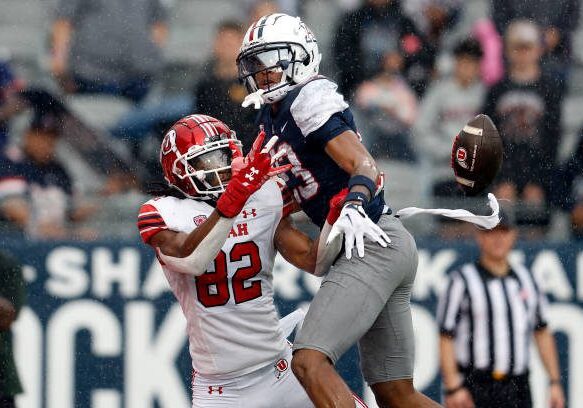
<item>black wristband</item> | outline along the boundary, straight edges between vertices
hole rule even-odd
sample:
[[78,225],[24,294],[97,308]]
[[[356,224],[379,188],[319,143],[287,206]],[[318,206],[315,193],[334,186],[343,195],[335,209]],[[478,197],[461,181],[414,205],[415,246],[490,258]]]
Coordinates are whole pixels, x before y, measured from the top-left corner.
[[457,392],[463,388],[464,388],[464,384],[463,383],[459,385],[458,386],[451,389],[448,389],[444,390],[444,394],[447,396],[451,395]]
[[365,176],[361,175],[355,175],[350,178],[348,182],[348,186],[349,190],[356,185],[361,185],[365,187],[369,190],[370,194],[370,199],[374,198],[377,188],[377,184],[371,179]]
[[345,198],[344,202],[357,201],[364,207],[368,204],[369,200],[369,199],[365,193],[360,192],[356,192],[350,191]]

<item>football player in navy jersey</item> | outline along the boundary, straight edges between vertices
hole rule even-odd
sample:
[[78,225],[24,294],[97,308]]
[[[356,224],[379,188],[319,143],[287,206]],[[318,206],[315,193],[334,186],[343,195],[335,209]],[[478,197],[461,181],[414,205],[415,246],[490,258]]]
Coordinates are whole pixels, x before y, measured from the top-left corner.
[[[340,240],[344,238],[345,257],[340,257],[333,263],[311,305],[302,328],[295,340],[292,368],[317,407],[354,407],[354,402],[347,386],[334,369],[334,364],[351,345],[358,341],[363,375],[373,391],[380,407],[421,407],[438,405],[413,388],[414,341],[410,305],[410,296],[417,267],[417,250],[414,240],[385,204],[382,178],[372,157],[362,144],[349,107],[333,82],[318,74],[321,57],[315,37],[301,19],[283,14],[272,14],[263,17],[250,26],[245,35],[237,61],[240,79],[245,82],[249,94],[242,105],[261,109],[258,119],[268,137],[276,135],[280,138],[271,153],[286,149],[286,160],[294,166],[285,175],[285,181],[295,200],[312,221],[328,234],[329,245],[341,248]],[[345,188],[347,192],[340,216],[333,226],[326,223],[329,200]],[[358,256],[351,256],[355,246]]]

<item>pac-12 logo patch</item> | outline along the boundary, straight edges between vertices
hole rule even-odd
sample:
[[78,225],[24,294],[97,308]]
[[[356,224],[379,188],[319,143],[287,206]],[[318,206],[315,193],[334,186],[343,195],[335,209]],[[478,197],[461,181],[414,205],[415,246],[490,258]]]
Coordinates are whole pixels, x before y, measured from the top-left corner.
[[459,147],[456,151],[456,160],[460,166],[466,169],[468,168],[468,164],[466,163],[467,155],[468,157],[467,152],[465,148],[461,147]]
[[280,359],[274,364],[275,370],[275,375],[278,380],[284,372],[288,369],[289,365],[286,359]]
[[197,227],[199,226],[207,220],[207,216],[205,215],[200,215],[193,217],[193,221]]

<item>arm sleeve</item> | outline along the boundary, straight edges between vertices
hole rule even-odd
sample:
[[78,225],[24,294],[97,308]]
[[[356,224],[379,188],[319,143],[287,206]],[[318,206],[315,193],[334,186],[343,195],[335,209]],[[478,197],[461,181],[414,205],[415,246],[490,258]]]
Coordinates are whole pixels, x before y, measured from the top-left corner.
[[145,203],[141,206],[139,211],[137,225],[141,237],[144,243],[149,244],[151,238],[159,232],[168,229],[167,225],[158,211],[153,205]]
[[348,107],[348,104],[344,101],[344,97],[337,92],[337,85],[326,79],[316,79],[306,84],[301,90],[291,105],[290,110],[292,116],[296,124],[304,137],[318,137],[319,134],[314,135],[315,131],[323,127],[333,115],[344,112]]
[[452,272],[445,290],[442,293],[439,299],[437,317],[440,333],[451,337],[455,336],[457,326],[461,312],[461,306],[466,291],[465,284],[458,272]]

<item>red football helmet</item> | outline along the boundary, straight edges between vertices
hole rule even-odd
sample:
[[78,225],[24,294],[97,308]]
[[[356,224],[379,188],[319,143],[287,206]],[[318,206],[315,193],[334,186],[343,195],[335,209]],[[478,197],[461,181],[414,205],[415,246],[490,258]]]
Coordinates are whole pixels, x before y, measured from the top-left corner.
[[226,124],[210,116],[197,114],[184,117],[175,123],[166,134],[162,142],[160,152],[160,161],[165,179],[169,185],[177,189],[190,198],[209,199],[218,197],[225,189],[227,184],[231,177],[232,143],[240,150],[241,143],[237,140],[236,135]]

